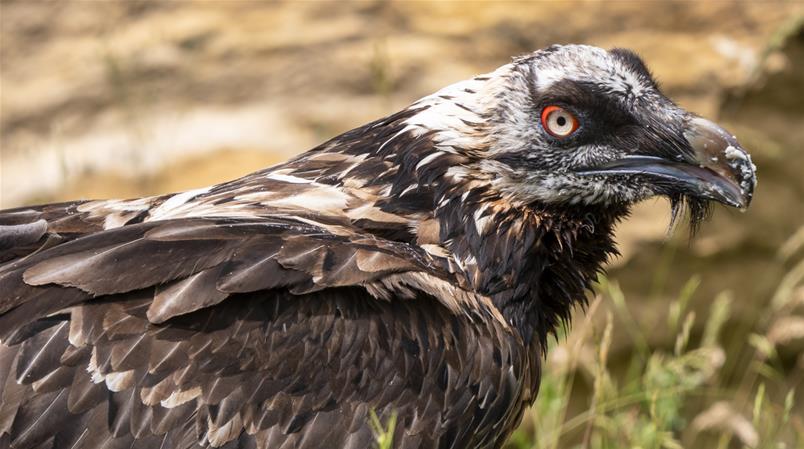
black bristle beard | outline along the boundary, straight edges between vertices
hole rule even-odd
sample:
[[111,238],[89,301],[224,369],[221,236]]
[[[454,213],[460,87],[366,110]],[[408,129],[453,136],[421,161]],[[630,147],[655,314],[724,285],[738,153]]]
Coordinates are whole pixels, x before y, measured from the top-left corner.
[[690,238],[694,237],[700,228],[700,225],[711,217],[713,209],[712,202],[704,199],[682,194],[672,194],[667,196],[671,204],[671,218],[669,226],[669,231],[673,231],[680,222],[679,218],[687,217]]

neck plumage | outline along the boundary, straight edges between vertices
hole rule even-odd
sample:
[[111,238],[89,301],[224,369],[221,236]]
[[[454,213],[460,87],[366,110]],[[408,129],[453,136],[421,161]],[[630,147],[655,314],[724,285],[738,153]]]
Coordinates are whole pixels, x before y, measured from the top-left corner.
[[522,202],[500,187],[501,173],[506,169],[495,164],[488,154],[522,145],[521,139],[507,134],[506,126],[498,126],[500,114],[527,121],[520,105],[529,101],[516,95],[529,95],[527,77],[514,65],[507,65],[488,75],[483,75],[453,85],[419,101],[401,112],[348,132],[278,168],[291,174],[351,190],[369,205],[348,213],[352,225],[365,232],[419,246],[462,287],[489,296],[508,322],[528,341],[536,337],[544,344],[547,334],[568,321],[574,304],[585,302],[586,292],[609,256],[616,253],[611,228],[627,211],[567,205],[547,207]]
[[610,255],[617,254],[611,231],[617,218],[611,212],[546,208],[535,206],[508,207],[500,202],[461,202],[454,200],[436,211],[441,227],[441,234],[454,262],[460,269],[473,289],[489,296],[505,318],[527,340],[537,338],[545,349],[547,335],[563,324],[567,324],[575,304],[586,305],[586,294]]
[[[350,214],[353,225],[368,233],[418,246],[428,254],[433,262],[452,274],[461,287],[489,296],[505,318],[527,342],[537,339],[545,348],[547,335],[569,320],[574,304],[585,303],[586,292],[609,256],[616,253],[612,235],[613,225],[626,211],[574,206],[543,207],[538,205],[517,203],[494,187],[495,175],[485,167],[481,147],[456,149],[439,143],[436,134],[411,128],[410,119],[425,110],[425,106],[419,109],[411,109],[346,133],[278,169],[290,170],[291,174],[374,195],[371,207],[364,207],[372,215]],[[386,221],[378,218],[377,210],[389,216],[405,218]]]

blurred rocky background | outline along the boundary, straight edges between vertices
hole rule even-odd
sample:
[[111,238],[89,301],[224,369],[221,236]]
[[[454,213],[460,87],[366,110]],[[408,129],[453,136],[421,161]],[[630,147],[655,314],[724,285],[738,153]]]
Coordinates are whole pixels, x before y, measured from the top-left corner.
[[[0,207],[83,198],[129,197],[183,190],[229,179],[285,159],[339,133],[397,110],[445,85],[493,69],[517,55],[555,43],[585,43],[606,47],[630,47],[642,55],[668,95],[683,106],[726,125],[752,153],[758,169],[759,183],[752,208],[745,214],[721,208],[693,241],[683,230],[668,234],[668,205],[658,200],[640,206],[618,232],[624,255],[614,262],[609,277],[618,281],[627,299],[628,314],[609,301],[601,307],[615,309],[615,324],[639,328],[649,348],[673,347],[675,335],[665,330],[669,303],[687,286],[699,284],[686,308],[706,317],[713,299],[724,292],[731,298],[732,313],[725,330],[724,349],[729,356],[718,375],[723,386],[739,384],[752,359],[740,348],[765,345],[773,350],[772,368],[780,381],[766,394],[779,396],[804,382],[804,110],[804,3],[789,1],[691,1],[455,2],[303,2],[213,1],[202,2],[86,1],[56,2],[2,0],[0,15]],[[613,366],[635,353],[634,338],[630,332],[614,333],[609,361]],[[582,375],[576,385],[578,409],[587,406]],[[704,333],[703,320],[691,327],[692,340]],[[798,414],[791,425],[804,426]]]

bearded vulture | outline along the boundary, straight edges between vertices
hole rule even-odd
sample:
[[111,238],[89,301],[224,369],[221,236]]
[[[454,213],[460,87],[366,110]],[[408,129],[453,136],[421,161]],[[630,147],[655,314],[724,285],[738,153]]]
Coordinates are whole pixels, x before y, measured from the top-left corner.
[[347,132],[287,162],[229,182],[180,193],[125,200],[77,201],[0,211],[0,448],[121,448],[373,448],[372,413],[383,423],[395,415],[394,448],[500,448],[537,394],[547,337],[568,320],[609,257],[616,254],[613,228],[635,202],[654,196],[669,197],[674,211],[687,210],[692,226],[704,219],[711,201],[745,209],[755,186],[755,167],[734,136],[710,121],[687,112],[664,96],[639,57],[629,50],[567,45],[547,48],[515,59],[494,71],[447,87],[396,113]]

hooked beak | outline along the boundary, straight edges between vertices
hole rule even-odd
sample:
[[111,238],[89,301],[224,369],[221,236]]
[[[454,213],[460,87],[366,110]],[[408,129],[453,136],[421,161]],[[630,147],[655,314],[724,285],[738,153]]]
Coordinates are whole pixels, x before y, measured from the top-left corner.
[[684,135],[694,153],[694,161],[675,161],[659,157],[642,155],[632,155],[592,168],[580,170],[579,175],[642,175],[670,185],[683,193],[693,195],[703,199],[715,200],[724,204],[742,209],[747,208],[751,201],[756,181],[755,168],[748,153],[740,146],[735,137],[713,122],[696,116],[689,122]]

